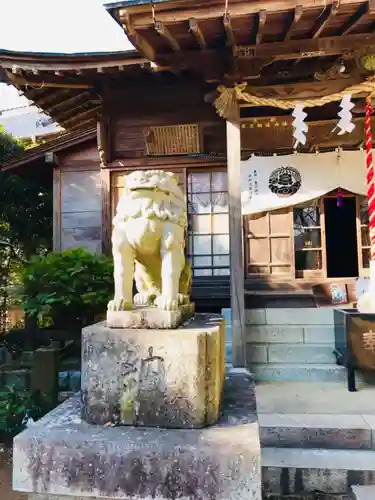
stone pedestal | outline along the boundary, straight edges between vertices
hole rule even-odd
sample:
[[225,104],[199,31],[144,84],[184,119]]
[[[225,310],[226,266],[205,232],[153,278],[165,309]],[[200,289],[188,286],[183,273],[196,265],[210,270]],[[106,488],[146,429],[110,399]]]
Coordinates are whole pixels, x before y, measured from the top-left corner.
[[107,311],[107,319],[106,323],[108,327],[114,328],[153,329],[173,329],[177,328],[185,321],[189,319],[193,316],[195,309],[194,303],[181,305],[177,310],[170,311],[160,309],[154,306],[146,307],[135,307],[131,310],[127,311]]
[[193,319],[177,329],[165,330],[109,328],[105,322],[83,328],[82,339],[82,417],[90,424],[107,425],[116,424],[173,428],[196,428],[215,423],[218,417],[224,377],[225,363],[225,321],[221,316],[210,314],[196,314]]
[[83,500],[104,498],[121,500],[138,499],[169,500],[175,498],[186,500],[261,500],[260,459],[260,447],[253,380],[247,371],[234,369],[229,372],[226,378],[221,416],[216,425],[202,429],[185,430],[127,427],[106,428],[92,426],[81,420],[79,399],[73,397],[15,438],[13,462],[13,486],[15,490],[35,495],[37,500]]

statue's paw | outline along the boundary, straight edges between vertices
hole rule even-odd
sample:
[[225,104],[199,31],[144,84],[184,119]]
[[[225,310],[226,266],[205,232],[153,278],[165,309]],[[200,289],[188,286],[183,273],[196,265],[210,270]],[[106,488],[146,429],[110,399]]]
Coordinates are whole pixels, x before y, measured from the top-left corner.
[[181,305],[189,304],[190,299],[188,295],[178,293],[178,304]]
[[116,298],[112,300],[108,303],[107,310],[113,312],[118,311],[122,311],[131,310],[132,308],[132,302],[122,297],[118,298]]
[[169,296],[159,295],[155,300],[154,304],[160,309],[172,311],[173,310],[178,310],[178,297],[174,298]]
[[145,293],[137,293],[134,297],[133,301],[135,305],[140,306],[144,306],[151,305],[153,302],[155,298],[155,294]]

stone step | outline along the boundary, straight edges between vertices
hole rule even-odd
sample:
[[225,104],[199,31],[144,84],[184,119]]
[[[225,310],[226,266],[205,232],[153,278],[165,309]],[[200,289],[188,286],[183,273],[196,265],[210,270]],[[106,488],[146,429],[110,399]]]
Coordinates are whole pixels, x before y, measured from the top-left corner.
[[352,488],[353,496],[354,500],[374,500],[375,498],[375,486],[352,486]]
[[246,326],[246,341],[252,343],[264,343],[268,344],[272,343],[281,344],[295,344],[299,345],[320,344],[326,344],[333,347],[334,343],[334,326],[306,326],[290,325],[292,326],[274,325],[271,326],[265,325]]
[[305,448],[344,449],[360,449],[375,450],[375,416],[351,415],[327,414],[273,414],[259,413],[260,438],[262,447]]
[[333,352],[333,346],[322,344],[255,344],[247,343],[247,359],[248,363],[275,363],[291,364],[295,363],[300,364],[325,364],[336,365],[336,359]]
[[330,493],[347,493],[349,488],[354,485],[375,485],[375,452],[368,450],[340,450],[289,448],[273,448],[262,448],[261,456],[262,470],[262,482],[265,494],[291,494],[301,492],[319,491]]
[[251,364],[250,369],[257,381],[287,381],[342,382],[346,382],[346,371],[344,367],[335,365],[323,364],[293,364],[270,363],[266,364]]
[[301,325],[334,325],[334,319],[333,314],[334,308],[329,307],[325,308],[318,308],[305,307],[301,308],[280,308],[258,309],[246,309],[245,313],[246,317],[246,323],[249,325]]

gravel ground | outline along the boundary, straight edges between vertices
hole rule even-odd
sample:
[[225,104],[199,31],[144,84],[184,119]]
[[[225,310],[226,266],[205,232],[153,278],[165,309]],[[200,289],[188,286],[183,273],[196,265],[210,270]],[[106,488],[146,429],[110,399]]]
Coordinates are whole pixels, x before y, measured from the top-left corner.
[[0,443],[0,496],[1,500],[27,500],[27,495],[12,491],[12,461],[11,450],[6,448]]

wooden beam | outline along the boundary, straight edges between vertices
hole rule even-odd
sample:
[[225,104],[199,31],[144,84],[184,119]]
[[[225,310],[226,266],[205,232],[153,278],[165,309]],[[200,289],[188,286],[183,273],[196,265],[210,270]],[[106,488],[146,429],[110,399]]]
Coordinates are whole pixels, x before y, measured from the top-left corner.
[[294,30],[300,21],[303,14],[303,6],[301,5],[297,5],[293,12],[293,14],[290,22],[285,32],[284,37],[284,41],[289,41],[292,35]]
[[320,35],[328,25],[338,12],[340,4],[341,3],[337,1],[328,6],[327,6],[321,15],[317,20],[312,30],[311,34],[311,38],[315,39],[319,37]]
[[130,40],[143,56],[144,56],[150,61],[155,61],[156,53],[154,49],[136,30],[133,26],[128,13],[126,13],[123,22],[123,27],[126,33]]
[[[158,9],[158,20],[166,24],[172,24],[186,21],[187,18],[194,18],[198,20],[218,19],[222,17],[223,13],[223,5],[220,3],[210,7],[204,6],[204,3],[197,7],[191,8],[185,8],[191,5],[191,2],[186,3],[177,10],[176,5],[173,9],[170,2],[166,2],[164,11],[161,3]],[[230,14],[232,18],[252,15],[258,13],[261,9],[266,9],[269,14],[274,14],[280,12],[285,12],[287,8],[285,0],[254,0],[250,1],[230,4]],[[134,15],[132,21],[134,29],[143,29],[153,26],[153,21],[151,11],[148,4],[146,9],[142,14]],[[331,0],[303,0],[303,6],[305,10],[324,8],[333,1]],[[360,5],[364,0],[341,0],[339,4],[343,7],[346,5]],[[120,16],[121,21],[128,11],[124,10]]]
[[370,0],[361,5],[357,11],[350,18],[340,31],[339,33],[341,36],[349,34],[352,31],[362,22],[369,16],[375,13],[375,0]]
[[229,211],[230,255],[230,279],[231,301],[232,333],[232,343],[233,355],[232,362],[235,367],[246,367],[246,348],[245,325],[244,282],[243,245],[243,232],[241,206],[241,131],[239,117],[239,112],[237,116],[226,122],[227,148],[228,197]]
[[226,14],[223,18],[223,22],[224,28],[226,35],[227,42],[229,46],[235,46],[236,43],[235,38],[233,31],[231,22],[231,18],[229,14]]
[[[357,84],[361,81],[360,78],[352,78],[344,80],[329,80],[322,82],[317,81],[311,82],[277,85],[259,86],[251,85],[250,89],[250,93],[258,97],[276,98],[285,100],[292,99],[304,99],[322,97],[333,93],[340,92],[349,86]],[[252,105],[247,103],[241,103],[241,107],[252,107]]]
[[205,49],[207,48],[207,44],[198,22],[196,19],[192,18],[190,19],[189,20],[189,30],[194,34],[195,38],[201,49]]
[[345,51],[375,47],[375,34],[361,34],[349,35],[345,37],[328,37],[311,39],[295,40],[290,40],[287,42],[277,42],[265,44],[258,46],[237,46],[235,52],[236,57],[255,58],[270,58],[275,57],[281,60],[285,60],[309,58],[323,56],[340,55]]
[[[63,72],[74,72],[79,75],[83,70],[87,70],[101,68],[116,68],[119,66],[131,66],[140,64],[148,61],[144,57],[130,58],[127,59],[121,58],[115,60],[111,59],[105,60],[98,62],[82,61],[61,63],[61,61],[57,62],[45,62],[26,59],[17,61],[16,68],[16,74],[23,70],[24,71],[31,71],[32,73],[46,71],[53,71],[57,77],[65,74]],[[0,63],[2,67],[10,70],[11,71],[15,64],[14,59],[0,55]]]
[[180,51],[180,46],[178,42],[167,27],[161,22],[155,20],[154,24],[154,28],[157,33],[167,42],[172,49],[176,52]]
[[[235,56],[244,59],[288,60],[299,59],[307,59],[315,57],[341,55],[343,52],[367,48],[369,51],[375,47],[375,33],[368,34],[350,35],[343,37],[329,37],[319,38],[312,40],[307,39],[301,40],[291,40],[287,42],[276,42],[258,45],[240,46],[235,46],[233,51]],[[161,66],[180,68],[188,68],[200,70],[207,63],[220,65],[223,55],[214,50],[210,49],[198,52],[194,50],[182,51],[178,53],[170,53],[158,54],[157,59],[157,64]],[[224,56],[229,55],[224,53]]]
[[259,46],[262,40],[264,28],[266,23],[267,13],[265,9],[262,9],[259,13],[257,17],[257,27],[256,29],[255,44]]
[[78,83],[67,83],[49,82],[44,80],[40,81],[32,80],[28,80],[22,76],[14,75],[8,71],[8,77],[11,82],[15,85],[24,86],[24,87],[31,86],[40,86],[40,88],[56,88],[79,89],[88,89],[93,87],[93,85],[84,83],[76,84]]

